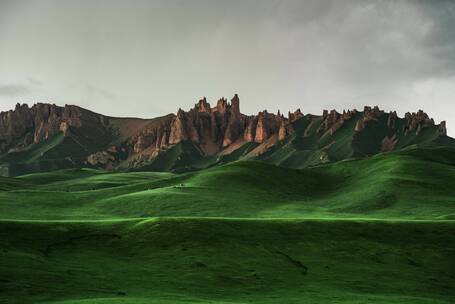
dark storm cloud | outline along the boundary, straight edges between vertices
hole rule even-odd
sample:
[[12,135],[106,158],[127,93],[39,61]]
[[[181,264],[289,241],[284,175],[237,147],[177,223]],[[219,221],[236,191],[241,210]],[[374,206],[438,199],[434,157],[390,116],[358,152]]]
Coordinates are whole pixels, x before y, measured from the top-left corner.
[[4,85],[0,84],[0,96],[13,97],[20,97],[20,96],[25,94],[29,94],[30,91],[29,90],[26,86],[20,85]]
[[[251,0],[223,1],[219,0],[115,1],[0,1],[0,84],[26,84],[24,92],[13,95],[0,94],[0,109],[7,109],[18,101],[11,97],[26,97],[34,101],[53,101],[59,103],[76,103],[110,115],[133,116],[156,116],[191,106],[198,97],[205,96],[214,99],[239,93],[243,112],[252,113],[264,109],[285,111],[300,107],[306,112],[320,113],[323,108],[359,108],[366,104],[378,105],[387,110],[395,109],[402,113],[424,108],[437,120],[447,119],[450,133],[455,122],[455,109],[453,105],[455,76],[455,1],[369,1],[335,0],[299,1]],[[25,80],[36,79],[39,84]]]

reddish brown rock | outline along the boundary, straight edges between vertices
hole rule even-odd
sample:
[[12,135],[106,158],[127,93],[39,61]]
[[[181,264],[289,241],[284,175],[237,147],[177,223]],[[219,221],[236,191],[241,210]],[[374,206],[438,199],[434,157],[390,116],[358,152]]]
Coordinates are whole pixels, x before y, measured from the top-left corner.
[[17,150],[25,147],[34,142],[37,143],[50,137],[62,131],[68,137],[71,127],[81,127],[81,108],[74,106],[67,105],[64,107],[60,107],[53,104],[48,104],[38,103],[30,108],[25,104],[21,105],[17,104],[14,110],[0,113],[0,154],[12,149]]
[[172,121],[170,134],[169,139],[169,144],[175,144],[188,139],[188,134],[186,116],[185,112],[181,109],[179,109],[176,116],[174,120]]
[[240,104],[239,98],[237,94],[235,94],[233,98],[231,100],[231,111],[233,115],[239,116],[240,114],[240,107],[239,102]]
[[393,136],[389,138],[388,136],[385,137],[382,142],[381,151],[384,152],[392,151],[395,147],[395,146],[398,141],[398,137],[397,139],[396,134],[393,135]]
[[344,111],[340,114],[335,110],[331,110],[330,112],[327,110],[323,110],[323,114],[322,116],[323,120],[319,128],[318,129],[318,133],[320,133],[324,134],[328,132],[332,135],[339,129],[343,126],[346,121],[351,119],[352,117],[356,112],[343,110]]
[[60,123],[59,130],[65,135],[63,136],[68,137],[69,135],[69,131],[70,127],[68,122],[67,121],[63,121]]
[[133,148],[135,153],[140,153],[144,150],[145,150],[148,145],[147,137],[143,136],[144,135],[140,135],[137,137],[137,141],[134,144]]
[[256,133],[257,121],[257,117],[250,117],[247,122],[247,126],[244,133],[244,139],[248,142],[253,142],[255,138]]
[[[287,119],[279,112],[275,114],[264,111],[257,115],[247,116],[241,113],[239,96],[235,94],[229,102],[224,98],[218,99],[216,106],[212,108],[205,97],[200,99],[190,111],[179,110],[176,114],[150,120],[109,118],[74,106],[59,107],[51,104],[37,104],[30,108],[26,105],[17,104],[14,110],[0,113],[0,154],[9,151],[22,149],[35,142],[39,142],[61,132],[77,141],[79,136],[97,134],[90,139],[97,141],[107,137],[108,142],[104,143],[104,151],[91,154],[87,161],[92,164],[108,167],[120,160],[138,166],[164,152],[169,147],[184,141],[192,141],[204,155],[210,155],[225,151],[234,151],[246,142],[259,142],[258,151],[262,151],[281,140],[285,139],[294,132],[293,126],[295,121],[304,116],[300,109],[288,114]],[[421,132],[424,128],[432,126],[443,136],[447,131],[444,121],[437,127],[424,111],[413,113],[407,113],[402,121],[395,112],[388,113],[387,127],[391,130],[404,123],[404,132]],[[357,114],[357,110],[341,112],[323,110],[322,121],[309,117],[309,123],[301,136],[310,135],[320,123],[318,131],[323,134],[334,134]],[[381,124],[372,124],[376,121],[383,121],[385,113],[377,107],[364,107],[363,117],[356,122],[355,132],[363,132],[369,123],[380,128]],[[396,136],[383,138],[381,151],[389,151],[394,149],[396,142]],[[127,125],[134,122],[134,127]],[[383,134],[390,134],[389,130]],[[113,133],[122,135],[118,137]]]
[[287,122],[284,120],[282,120],[280,126],[278,133],[278,140],[282,140],[286,138],[286,137],[294,132],[294,130],[289,122]]
[[345,121],[345,116],[348,120],[351,116],[351,113],[344,112],[343,114],[338,113],[336,110],[331,110],[329,113],[325,110],[324,109],[323,116],[324,119],[320,126],[318,130],[319,133],[325,133],[329,131],[331,135],[335,133],[336,131],[342,127]]
[[115,157],[109,153],[107,152],[96,152],[96,153],[89,155],[87,159],[87,162],[93,166],[109,167],[108,168],[108,169],[113,168],[114,163],[115,161]]
[[199,112],[203,112],[210,113],[211,111],[210,104],[207,102],[206,97],[203,97],[203,99],[199,100],[198,104],[195,105],[195,107]]
[[240,137],[244,130],[243,118],[240,112],[239,102],[239,98],[236,93],[232,99],[231,98],[231,103],[228,114],[226,130],[224,134],[223,142],[222,146],[225,147],[236,141]]
[[258,115],[258,121],[256,126],[254,142],[261,143],[267,139],[269,134],[268,133],[267,125],[265,116],[266,114],[265,110],[264,112],[260,112]]
[[390,112],[388,118],[387,122],[387,126],[390,128],[395,128],[396,122],[398,118],[396,111],[392,111],[394,112]]
[[404,133],[407,134],[414,131],[418,134],[420,133],[423,128],[434,125],[434,120],[430,119],[428,115],[420,109],[419,111],[415,113],[416,112],[410,113],[408,111],[405,115],[406,124],[404,128]]
[[222,98],[220,99],[219,99],[217,103],[216,110],[217,111],[221,113],[224,113],[226,111],[227,107],[227,99],[223,98]]
[[[187,112],[180,109],[177,114],[172,120],[170,126],[169,138],[167,144],[171,145],[176,144],[184,140],[189,140],[200,145],[205,153],[212,154],[218,152],[242,138],[247,141],[262,142],[274,134],[278,135],[281,123],[285,120],[286,130],[282,130],[282,134],[292,132],[292,127],[287,123],[290,121],[279,115],[271,114],[265,111],[256,116],[248,117],[240,113],[240,102],[237,94],[231,99],[230,104],[224,97],[218,100],[216,107],[212,108],[205,98],[201,99],[194,108]],[[151,138],[147,141],[139,136],[134,144],[136,147],[135,152],[146,150],[148,146],[154,143],[156,139],[152,136],[148,136]],[[291,119],[295,120],[303,116],[299,109],[290,115]]]
[[[292,113],[290,112],[288,112],[288,118],[290,122],[293,122],[303,117],[304,116],[299,107],[297,110]],[[280,116],[279,114],[278,116]]]
[[355,128],[355,132],[362,132],[364,130],[365,126],[365,124],[363,118],[361,119],[359,119],[356,124]]
[[370,106],[365,106],[364,109],[364,115],[363,119],[365,123],[372,120],[377,120],[384,112],[380,110],[378,106],[373,107],[375,108],[368,107]]

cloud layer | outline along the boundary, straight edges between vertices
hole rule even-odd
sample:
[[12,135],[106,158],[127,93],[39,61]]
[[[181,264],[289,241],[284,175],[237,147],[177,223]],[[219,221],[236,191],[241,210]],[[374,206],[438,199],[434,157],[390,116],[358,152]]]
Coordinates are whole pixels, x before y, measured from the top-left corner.
[[455,2],[450,1],[210,1],[44,1],[0,1],[0,110],[10,109],[16,102],[39,102],[74,103],[109,115],[151,117],[173,112],[180,107],[188,107],[203,95],[214,101],[221,96],[240,95],[242,111],[254,113],[265,108],[273,111],[300,108],[305,112],[319,113],[324,108],[360,108],[364,105],[379,105],[387,110],[396,109],[401,113],[423,109],[437,120],[448,119],[449,133],[455,135],[455,30]]

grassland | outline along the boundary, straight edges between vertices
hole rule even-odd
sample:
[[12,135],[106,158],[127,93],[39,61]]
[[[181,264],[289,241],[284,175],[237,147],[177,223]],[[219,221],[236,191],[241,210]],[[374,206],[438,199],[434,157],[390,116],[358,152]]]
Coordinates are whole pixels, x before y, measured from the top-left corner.
[[237,162],[200,171],[181,174],[148,172],[116,173],[87,169],[72,169],[0,179],[0,302],[11,303],[325,303],[453,303],[455,298],[455,151],[445,148],[408,149],[408,150],[296,170],[253,161]]
[[0,191],[0,214],[2,219],[19,220],[59,220],[114,219],[160,217],[220,217],[243,218],[357,218],[384,219],[454,219],[455,177],[455,152],[447,149],[415,149],[354,160],[350,160],[301,170],[288,169],[260,162],[242,161],[191,173],[179,174],[148,172],[116,173],[87,169],[73,169],[27,175],[16,178],[2,179],[2,187],[9,191]]

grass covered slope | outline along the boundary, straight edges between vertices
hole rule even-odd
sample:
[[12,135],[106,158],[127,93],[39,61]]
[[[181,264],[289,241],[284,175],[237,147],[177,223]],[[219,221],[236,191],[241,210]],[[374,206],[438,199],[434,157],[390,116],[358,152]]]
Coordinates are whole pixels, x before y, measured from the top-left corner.
[[6,183],[0,189],[0,214],[3,219],[61,220],[68,219],[101,219],[176,216],[252,218],[321,218],[428,219],[455,219],[455,154],[452,149],[442,148],[412,149],[355,160],[351,160],[298,170],[284,168],[260,162],[237,162],[196,172],[180,174],[145,172],[127,173],[115,173],[86,169],[75,169],[28,175],[17,178],[5,179]]
[[233,220],[190,218],[92,222],[0,222],[0,274],[0,302],[11,303],[386,303],[452,303],[455,299],[455,224],[447,222],[413,222],[290,220]]
[[0,179],[0,303],[47,303],[51,304],[120,303],[314,303],[449,304],[455,301],[455,155],[451,148],[416,148],[296,170],[257,161],[239,161],[199,171],[180,174],[149,172],[116,173],[91,169],[69,169]]

